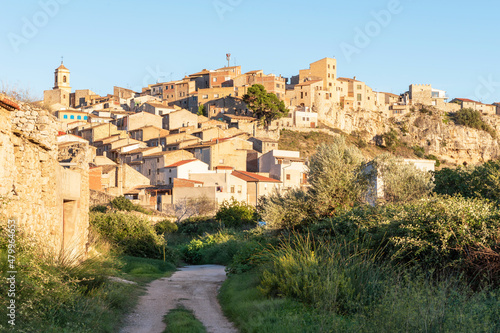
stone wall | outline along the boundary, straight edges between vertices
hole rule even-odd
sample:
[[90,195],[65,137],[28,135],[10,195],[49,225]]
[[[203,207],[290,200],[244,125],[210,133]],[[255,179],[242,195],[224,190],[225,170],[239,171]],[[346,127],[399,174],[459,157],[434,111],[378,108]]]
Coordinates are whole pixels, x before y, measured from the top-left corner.
[[61,250],[70,251],[78,255],[85,255],[88,239],[88,161],[85,156],[89,150],[88,147],[81,147],[72,166],[65,169],[59,164],[59,154],[56,140],[58,121],[46,111],[27,104],[18,102],[19,107],[11,108],[3,102],[8,101],[4,96],[0,96],[0,196],[5,203],[1,208],[0,214],[2,221],[8,218],[17,218],[19,232],[24,233],[40,242],[40,249],[57,255]]
[[101,191],[91,190],[90,191],[90,207],[92,207],[98,205],[106,205],[116,197],[114,196]]

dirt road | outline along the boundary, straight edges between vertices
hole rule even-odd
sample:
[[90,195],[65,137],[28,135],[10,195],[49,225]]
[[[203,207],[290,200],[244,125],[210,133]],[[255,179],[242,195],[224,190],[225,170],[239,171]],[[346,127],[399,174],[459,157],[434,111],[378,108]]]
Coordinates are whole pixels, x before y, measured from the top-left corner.
[[126,318],[126,326],[119,332],[124,333],[162,333],[166,326],[163,322],[164,315],[179,304],[193,311],[197,319],[201,321],[206,328],[208,332],[227,333],[237,332],[233,325],[225,318],[216,297],[219,288],[226,276],[223,266],[211,265],[203,265],[201,266],[187,266],[174,273],[170,278],[164,278],[154,281],[148,286],[146,295],[142,296],[136,309]]

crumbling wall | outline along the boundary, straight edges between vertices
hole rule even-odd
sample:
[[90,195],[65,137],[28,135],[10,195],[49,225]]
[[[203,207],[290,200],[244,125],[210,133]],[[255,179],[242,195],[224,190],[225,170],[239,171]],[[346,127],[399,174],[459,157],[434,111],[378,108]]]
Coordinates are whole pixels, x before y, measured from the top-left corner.
[[[81,163],[72,167],[76,170],[64,170],[58,160],[58,148],[56,139],[58,124],[56,119],[49,112],[25,103],[14,103],[0,94],[0,197],[4,203],[0,209],[1,223],[8,218],[16,218],[19,232],[27,234],[40,243],[41,249],[57,254],[63,249],[68,251],[71,243],[71,251],[79,255],[85,255],[88,239],[88,162],[85,157],[81,159]],[[64,184],[66,178],[78,183],[79,191],[74,198],[64,197],[74,184]],[[81,150],[87,155],[88,147]],[[70,234],[75,236],[68,240]]]

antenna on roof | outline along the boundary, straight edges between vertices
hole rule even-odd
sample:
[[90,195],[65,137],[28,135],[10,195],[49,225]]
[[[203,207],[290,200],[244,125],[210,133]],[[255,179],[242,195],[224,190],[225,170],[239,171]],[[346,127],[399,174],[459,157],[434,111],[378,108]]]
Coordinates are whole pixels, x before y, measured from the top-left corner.
[[230,67],[231,54],[229,53],[227,53],[226,56],[227,62],[228,60],[228,67]]

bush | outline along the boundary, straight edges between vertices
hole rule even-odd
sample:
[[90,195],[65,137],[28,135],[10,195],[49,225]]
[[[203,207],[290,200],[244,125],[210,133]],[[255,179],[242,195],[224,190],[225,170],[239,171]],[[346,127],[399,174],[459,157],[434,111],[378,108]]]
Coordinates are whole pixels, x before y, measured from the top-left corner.
[[441,194],[446,194],[450,195],[459,194],[468,198],[484,198],[495,202],[500,203],[500,160],[486,162],[482,165],[467,168],[459,167],[455,169],[446,168],[439,171],[435,172],[435,184],[436,182],[435,192]]
[[282,194],[276,190],[270,195],[259,198],[258,211],[266,225],[267,228],[274,229],[293,228],[301,225],[308,221],[310,217],[310,202],[306,192],[300,189],[292,189]]
[[139,205],[134,204],[128,199],[123,196],[121,196],[114,198],[111,202],[112,207],[113,207],[118,210],[123,211],[135,211],[146,214],[151,214],[151,212],[144,208]]
[[[434,197],[403,204],[372,207],[360,207],[344,214],[325,221],[315,226],[315,231],[335,238],[340,237],[350,239],[361,237],[369,241],[369,248],[373,250],[383,248],[386,257],[397,263],[409,263],[421,268],[425,273],[432,272],[440,273],[449,271],[469,272],[475,268],[467,265],[471,249],[488,249],[493,250],[498,243],[500,226],[500,209],[491,203],[480,199],[467,199],[459,197]],[[479,279],[482,277],[471,274],[471,276]]]
[[178,229],[178,225],[168,220],[163,220],[154,225],[156,233],[160,235],[165,234],[175,233]]
[[[403,159],[395,157],[389,154],[383,154],[375,158],[372,163],[373,170],[377,170],[377,175],[382,179],[383,185],[383,201],[388,202],[405,202],[425,197],[430,194],[434,186],[432,179],[432,173],[419,170],[413,164],[405,163]],[[377,195],[376,190],[371,190],[372,195]],[[373,180],[376,175],[370,175]],[[375,198],[370,199],[373,202]]]
[[310,197],[310,206],[313,214],[318,217],[331,215],[348,208],[361,201],[367,185],[361,171],[364,167],[364,158],[361,152],[357,147],[347,144],[343,136],[334,137],[331,144],[321,144],[318,148],[316,153],[310,159],[308,175],[308,181],[311,186],[308,193]]
[[217,213],[215,219],[221,222],[228,227],[238,227],[255,224],[256,222],[256,212],[254,207],[244,202],[245,201],[240,202],[231,197],[231,201],[224,200]]
[[382,136],[382,137],[384,141],[386,149],[387,148],[393,149],[397,147],[399,143],[398,133],[392,128],[391,128],[389,132],[384,133]]
[[470,108],[466,108],[460,110],[455,113],[454,119],[457,124],[484,131],[490,134],[494,139],[496,136],[496,131],[488,124],[483,120],[480,112]]
[[108,209],[108,207],[104,205],[95,205],[97,206],[93,206],[90,210],[91,212],[95,212],[106,213]]
[[215,233],[221,229],[221,224],[212,218],[202,217],[192,217],[177,223],[178,227],[177,233],[183,234],[189,236],[201,236],[207,233]]
[[133,256],[144,257],[159,259],[163,258],[162,249],[164,241],[156,232],[154,228],[149,221],[141,219],[137,217],[121,213],[110,213],[106,214],[94,212],[90,214],[90,222],[91,228],[106,240],[115,246],[125,254]]
[[186,261],[191,264],[217,264],[226,265],[232,262],[233,256],[237,253],[241,246],[241,242],[237,240],[235,235],[221,231],[214,234],[210,234],[194,239],[182,249],[183,254]]

